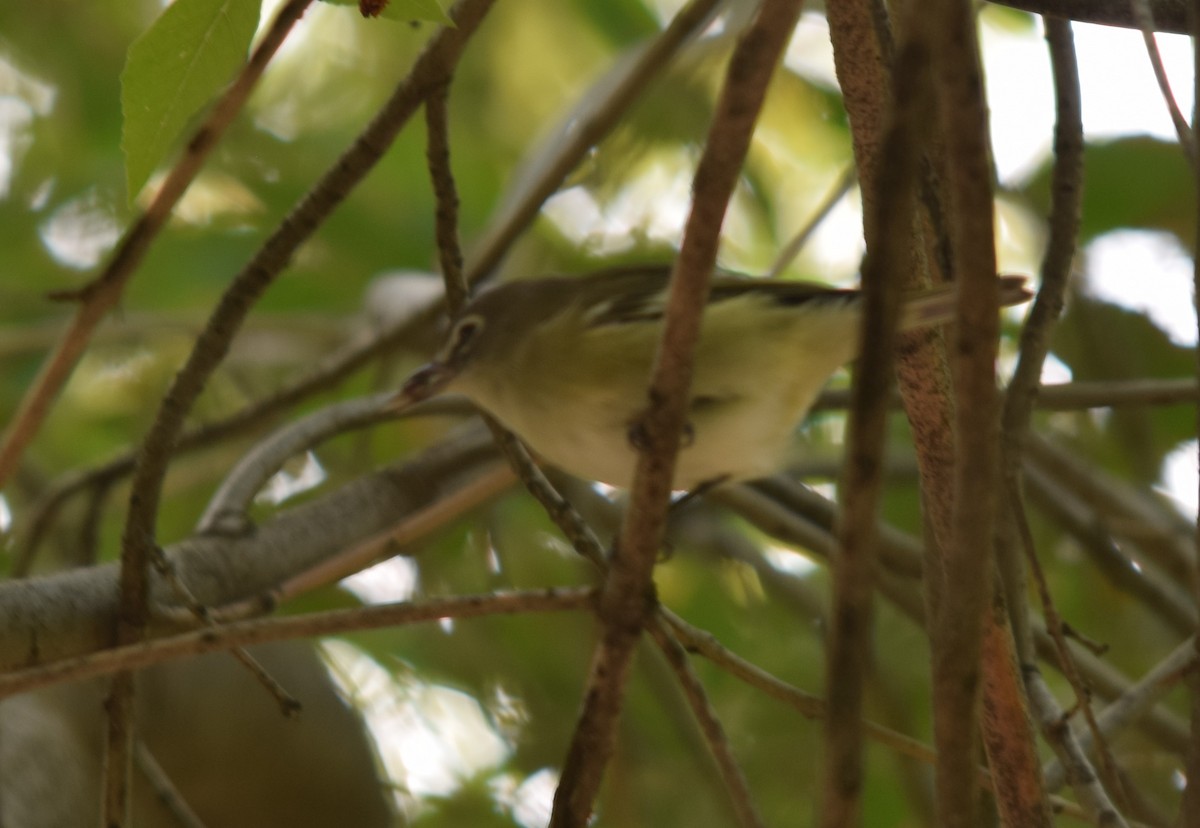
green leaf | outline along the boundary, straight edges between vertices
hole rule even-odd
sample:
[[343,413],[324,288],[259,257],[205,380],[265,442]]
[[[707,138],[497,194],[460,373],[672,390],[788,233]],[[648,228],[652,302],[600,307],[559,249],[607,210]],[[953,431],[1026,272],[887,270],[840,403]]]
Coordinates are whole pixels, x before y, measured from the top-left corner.
[[[1190,168],[1178,144],[1146,136],[1137,136],[1087,144],[1084,157],[1084,196],[1081,231],[1083,243],[1114,229],[1127,227],[1165,230],[1178,236],[1184,245],[1191,247],[1195,224],[1195,197]],[[1049,162],[1031,180],[1026,190],[1034,205],[1045,212],[1049,210],[1051,166]]]
[[[389,0],[386,6],[378,16],[393,20],[403,21],[424,20],[442,24],[453,24],[437,0]],[[357,8],[360,0],[324,0],[334,5],[351,6]]]
[[259,20],[260,4],[251,0],[175,0],[129,48],[122,77],[123,142],[129,198],[133,199],[196,112],[228,81],[243,62]]

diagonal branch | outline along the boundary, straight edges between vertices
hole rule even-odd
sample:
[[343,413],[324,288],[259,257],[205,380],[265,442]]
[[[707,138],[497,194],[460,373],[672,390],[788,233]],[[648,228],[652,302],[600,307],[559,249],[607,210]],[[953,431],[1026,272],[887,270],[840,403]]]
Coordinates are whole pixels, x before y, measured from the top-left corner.
[[103,271],[77,294],[81,304],[72,321],[23,398],[0,443],[0,487],[12,476],[26,447],[36,434],[53,401],[65,383],[99,323],[118,301],[125,286],[209,154],[246,101],[268,63],[311,0],[292,0],[279,11],[273,24],[240,73],[187,144],[186,152],[174,166],[148,207],[124,236]]
[[799,0],[765,0],[735,48],[693,186],[693,204],[671,280],[663,335],[650,382],[650,407],[641,424],[645,446],[639,457],[628,510],[601,601],[602,635],[594,653],[584,705],[565,762],[550,822],[552,828],[583,828],[591,814],[606,766],[615,748],[616,729],[634,649],[655,605],[651,575],[662,537],[677,451],[686,416],[692,353],[699,334],[700,317],[707,296],[726,206],[735,186],[769,82],[800,12]]
[[[186,417],[210,377],[226,356],[233,338],[251,309],[286,265],[301,242],[310,236],[376,163],[424,98],[443,83],[490,6],[491,0],[462,0],[451,14],[456,26],[443,28],[426,47],[408,75],[359,138],[283,221],[225,292],[195,344],[187,362],[174,379],[145,438],[133,478],[128,515],[122,537],[120,577],[120,604],[115,633],[117,645],[135,643],[143,637],[149,610],[149,561],[155,549],[155,530],[163,482],[172,451]],[[123,812],[132,744],[133,682],[130,672],[116,675],[107,704],[109,714],[106,810],[111,816]]]

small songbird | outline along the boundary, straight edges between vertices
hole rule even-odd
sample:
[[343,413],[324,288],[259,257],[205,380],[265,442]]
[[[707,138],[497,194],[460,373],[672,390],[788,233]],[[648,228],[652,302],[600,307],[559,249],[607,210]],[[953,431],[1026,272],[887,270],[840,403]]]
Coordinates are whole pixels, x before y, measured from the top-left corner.
[[[547,462],[580,477],[626,488],[631,484],[637,456],[630,434],[647,407],[647,389],[653,358],[662,334],[669,266],[612,269],[577,277],[557,276],[509,282],[482,292],[464,307],[435,358],[408,378],[392,404],[398,409],[445,392],[459,392],[503,422]],[[785,463],[794,430],[830,376],[857,354],[862,307],[861,293],[802,282],[758,279],[719,274],[714,278],[695,354],[688,425],[677,460],[674,487],[685,490],[718,480],[754,479],[773,473]],[[950,321],[954,311],[954,286],[946,285],[904,296],[899,329],[909,331]],[[1002,305],[1019,304],[1032,296],[1021,277],[1003,276],[999,285]]]

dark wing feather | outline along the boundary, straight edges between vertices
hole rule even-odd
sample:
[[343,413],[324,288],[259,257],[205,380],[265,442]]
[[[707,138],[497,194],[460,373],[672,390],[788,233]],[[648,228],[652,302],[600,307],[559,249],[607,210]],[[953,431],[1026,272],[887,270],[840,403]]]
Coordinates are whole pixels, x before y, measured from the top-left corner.
[[[608,270],[582,277],[590,283],[585,291],[586,299],[594,309],[588,316],[588,323],[593,326],[613,325],[659,321],[664,314],[670,266],[656,267],[636,267]],[[851,289],[834,289],[814,283],[757,279],[719,271],[712,281],[710,302],[717,303],[752,293],[769,298],[783,306],[793,306],[816,300],[830,300],[853,301],[860,293]]]

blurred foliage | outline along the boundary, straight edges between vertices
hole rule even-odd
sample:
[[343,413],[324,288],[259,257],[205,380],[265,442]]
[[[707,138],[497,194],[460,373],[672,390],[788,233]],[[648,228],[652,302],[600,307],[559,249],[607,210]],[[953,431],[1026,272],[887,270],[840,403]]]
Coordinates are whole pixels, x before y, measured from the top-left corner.
[[[4,494],[18,522],[48,482],[138,444],[173,373],[223,290],[263,239],[357,134],[408,68],[433,27],[361,18],[354,8],[314,3],[136,276],[26,456],[26,473]],[[133,213],[125,197],[120,78],[127,50],[162,10],[153,0],[103,0],[86,4],[0,4],[0,358],[0,412],[11,413],[72,308],[46,301],[46,292],[82,286]],[[498,3],[456,73],[451,95],[451,145],[461,205],[461,235],[468,249],[618,65],[659,29],[662,3],[531,0]],[[510,750],[500,765],[474,769],[448,791],[422,794],[396,778],[415,826],[521,825],[495,791],[559,766],[578,710],[595,631],[587,618],[533,616],[397,629],[351,637],[366,658],[414,681],[460,689],[475,699]],[[429,269],[435,260],[432,204],[419,116],[268,292],[194,416],[210,420],[266,395],[365,324],[364,295],[383,271]],[[718,31],[695,45],[655,82],[610,137],[594,151],[509,254],[503,277],[671,255],[696,162],[731,39]],[[752,273],[768,269],[779,247],[803,225],[852,160],[845,114],[827,78],[791,67],[775,83],[726,229],[724,265]],[[658,568],[659,594],[667,605],[753,662],[812,693],[822,692],[825,570],[799,579],[811,602],[740,563],[719,561],[683,543]],[[732,821],[709,757],[656,651],[642,649],[597,825],[713,825]],[[419,596],[592,582],[591,572],[571,555],[539,507],[515,493],[429,543],[414,560]],[[808,825],[816,802],[821,728],[700,661],[700,671],[769,825]],[[1088,147],[1084,239],[1118,228],[1167,228],[1190,247],[1195,208],[1190,176],[1177,145],[1133,137]],[[1111,645],[1110,661],[1137,674],[1175,642],[1139,605],[1108,583],[1050,523],[1034,523],[1056,601],[1072,626]],[[1186,376],[1192,371],[1195,349],[1174,344],[1144,316],[1078,295],[1055,337],[1054,352],[1079,380]],[[1169,453],[1194,434],[1190,407],[1037,416],[1037,428],[1063,434],[1097,466],[1141,485],[1155,484]],[[883,603],[878,610],[873,718],[928,741],[928,649],[921,631]],[[164,543],[187,535],[221,477],[250,444],[240,439],[185,457],[173,467],[157,529]],[[441,432],[439,424],[405,423],[339,439],[317,453],[331,486],[416,449]],[[881,748],[870,749],[866,824],[925,825],[911,794],[912,778],[929,779]],[[1011,243],[1036,262],[1047,201],[1047,171],[1005,200],[1034,230]],[[912,533],[922,529],[912,464],[898,459],[884,508],[887,520]],[[852,280],[859,241],[847,236],[841,260],[805,250],[788,274],[840,281]],[[84,504],[76,501],[63,513],[43,551],[43,567],[72,559]],[[335,394],[346,396],[385,387],[423,355],[406,353],[349,379]],[[115,557],[128,491],[119,484],[108,494],[99,536],[101,558]],[[838,415],[825,415],[803,433],[815,452],[836,452],[842,429]],[[297,600],[291,611],[343,606],[357,598],[333,587]],[[1136,769],[1157,795],[1169,787],[1170,761]],[[903,418],[895,418],[895,446],[908,442]],[[516,700],[516,718],[498,699]]]
[[[1190,167],[1177,144],[1146,136],[1135,136],[1090,143],[1086,149],[1084,162],[1086,186],[1081,234],[1083,243],[1107,232],[1122,228],[1161,229],[1173,233],[1189,250],[1194,243],[1196,202]],[[1034,205],[1044,212],[1049,206],[1049,167],[1043,167],[1027,186]]]

